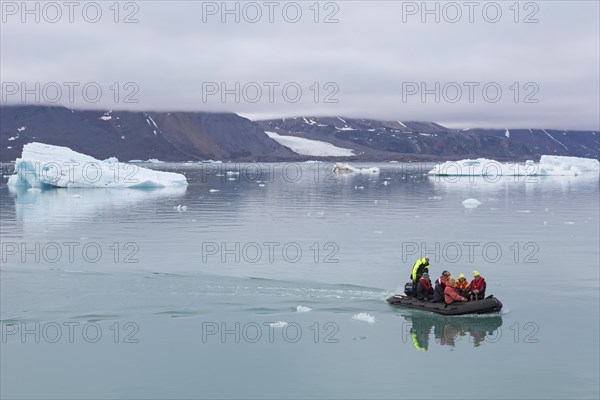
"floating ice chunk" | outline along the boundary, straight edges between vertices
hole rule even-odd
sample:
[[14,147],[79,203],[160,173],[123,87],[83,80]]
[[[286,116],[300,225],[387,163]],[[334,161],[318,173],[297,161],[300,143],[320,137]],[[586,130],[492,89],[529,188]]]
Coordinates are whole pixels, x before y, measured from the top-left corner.
[[25,130],[27,128],[24,126],[22,126],[16,130],[19,132],[21,132]]
[[388,184],[389,186],[389,181],[387,180],[386,179],[383,183],[383,185],[387,186]]
[[275,328],[283,328],[287,326],[288,324],[287,322],[281,321],[277,321],[279,322],[271,323],[270,322],[270,327]]
[[367,313],[358,313],[352,317],[352,319],[366,322],[370,324],[371,324],[375,323],[375,317]]
[[432,197],[428,197],[428,199],[433,200],[440,200],[443,198],[440,196],[430,196]]
[[24,145],[21,157],[15,161],[15,174],[9,178],[8,185],[13,188],[20,187],[47,188],[51,187],[122,188],[128,187],[141,188],[150,188],[184,186],[188,184],[185,176],[178,173],[158,171],[118,162],[117,158],[111,158],[105,161],[98,160],[90,156],[73,151],[69,148],[34,142]]
[[595,172],[597,175],[600,171],[600,162],[596,159],[576,157],[555,156],[549,155],[542,155],[539,163],[541,175],[581,175],[587,172]]
[[361,169],[353,167],[348,164],[344,163],[335,163],[333,169],[333,173],[339,174],[354,173],[367,173],[365,174],[371,173],[378,174],[381,170],[377,167],[367,168]]
[[465,208],[475,208],[482,204],[481,202],[474,198],[470,198],[463,201],[462,204]]
[[177,205],[179,206],[173,207],[179,212],[185,212],[187,210],[187,206]]
[[457,161],[450,161],[437,165],[427,173],[431,176],[574,176],[586,174],[600,174],[600,162],[596,159],[576,157],[571,157],[548,155],[542,155],[539,164],[529,160],[524,164],[502,163],[494,160],[482,158],[476,159],[468,159]]
[[239,175],[239,171],[227,171],[226,174],[228,176]]
[[299,304],[296,308],[296,311],[299,312],[308,312],[313,310],[311,308],[300,305]]
[[576,223],[572,221],[565,221],[564,224],[569,225],[573,225]]
[[99,118],[100,119],[104,121],[107,121],[113,119],[111,118],[113,117],[104,115]]
[[221,190],[217,189],[210,189],[209,192],[212,193],[218,192]]

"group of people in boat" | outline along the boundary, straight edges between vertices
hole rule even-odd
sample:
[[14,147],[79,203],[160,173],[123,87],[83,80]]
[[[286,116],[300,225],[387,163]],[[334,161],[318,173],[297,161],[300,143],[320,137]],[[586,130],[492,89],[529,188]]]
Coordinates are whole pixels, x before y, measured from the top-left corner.
[[444,270],[441,275],[436,281],[434,286],[429,278],[429,256],[425,257],[417,260],[414,265],[411,273],[412,287],[411,295],[423,301],[443,302],[450,304],[456,301],[466,302],[467,301],[480,300],[485,298],[486,283],[485,280],[478,271],[473,271],[473,280],[469,283],[464,274],[460,274],[458,280],[454,279],[448,270]]

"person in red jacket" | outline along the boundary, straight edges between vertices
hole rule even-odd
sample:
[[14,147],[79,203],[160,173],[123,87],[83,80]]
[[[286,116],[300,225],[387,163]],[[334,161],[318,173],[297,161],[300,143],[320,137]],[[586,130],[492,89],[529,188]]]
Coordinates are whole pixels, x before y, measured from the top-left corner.
[[450,278],[447,282],[444,291],[444,296],[445,302],[446,304],[450,304],[456,301],[458,301],[465,302],[469,300],[458,294],[455,289],[454,286],[456,282],[453,278]]
[[471,300],[480,300],[485,298],[486,283],[484,279],[478,271],[474,271],[474,278],[469,285],[469,289]]

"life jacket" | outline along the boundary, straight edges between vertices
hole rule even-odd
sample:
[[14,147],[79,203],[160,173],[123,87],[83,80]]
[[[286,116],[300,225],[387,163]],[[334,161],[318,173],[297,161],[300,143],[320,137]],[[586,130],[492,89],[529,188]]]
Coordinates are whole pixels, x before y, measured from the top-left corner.
[[476,281],[474,278],[470,284],[471,290],[477,290],[481,291],[484,285],[484,278],[482,277],[478,280],[480,281]]
[[422,278],[420,280],[421,283],[424,287],[427,292],[431,287],[431,283],[427,281]]
[[439,278],[437,282],[442,288],[443,289],[445,289],[446,285],[447,278],[444,276],[443,276]]
[[468,288],[469,287],[469,283],[466,280],[462,281],[460,279],[456,281],[455,288],[460,288],[458,289],[464,290]]
[[413,267],[413,269],[411,275],[411,279],[416,279],[416,278],[421,276],[422,274],[428,270],[429,264],[425,258],[421,258],[423,259],[418,259]]

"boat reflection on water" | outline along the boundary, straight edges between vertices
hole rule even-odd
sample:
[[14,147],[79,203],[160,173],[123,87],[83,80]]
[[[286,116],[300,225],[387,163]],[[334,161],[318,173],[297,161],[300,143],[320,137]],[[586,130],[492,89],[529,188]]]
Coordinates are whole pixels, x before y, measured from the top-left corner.
[[501,335],[502,317],[498,315],[474,316],[443,316],[419,313],[419,314],[402,315],[406,320],[403,324],[403,342],[411,341],[414,347],[418,351],[428,351],[432,331],[436,342],[443,346],[447,346],[454,347],[458,342],[465,341],[472,343],[474,347],[479,347],[485,342],[493,343],[497,341]]

